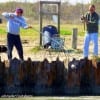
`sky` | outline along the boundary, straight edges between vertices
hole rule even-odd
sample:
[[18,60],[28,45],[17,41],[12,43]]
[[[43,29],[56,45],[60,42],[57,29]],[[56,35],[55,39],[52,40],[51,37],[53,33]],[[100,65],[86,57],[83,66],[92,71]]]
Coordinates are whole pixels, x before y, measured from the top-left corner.
[[[75,4],[79,2],[79,3],[90,3],[91,0],[61,0],[61,1],[68,1],[69,3],[71,3],[71,4]],[[28,1],[28,2],[36,2],[36,1],[40,1],[40,0],[0,0],[0,4],[1,2],[18,1],[20,2],[21,1],[22,2]],[[45,1],[60,1],[60,0],[45,0]],[[41,0],[42,1],[42,0]]]
[[90,3],[91,0],[68,0],[71,4],[80,3],[86,3],[84,4],[89,3]]

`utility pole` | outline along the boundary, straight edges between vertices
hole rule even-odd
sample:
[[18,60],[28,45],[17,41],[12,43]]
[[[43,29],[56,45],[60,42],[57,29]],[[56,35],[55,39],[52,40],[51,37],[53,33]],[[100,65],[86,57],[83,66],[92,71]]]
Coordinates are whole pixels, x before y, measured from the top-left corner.
[[[82,1],[82,15],[84,18],[84,4],[83,0]],[[85,21],[83,21],[84,29],[85,32]]]

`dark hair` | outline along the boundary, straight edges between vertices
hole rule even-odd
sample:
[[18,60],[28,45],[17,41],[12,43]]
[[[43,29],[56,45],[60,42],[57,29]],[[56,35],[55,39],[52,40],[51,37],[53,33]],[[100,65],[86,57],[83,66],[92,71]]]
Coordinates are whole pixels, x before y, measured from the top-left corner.
[[95,5],[93,4],[89,5],[94,8],[95,8]]
[[18,12],[23,13],[23,9],[21,8],[16,8],[16,14]]

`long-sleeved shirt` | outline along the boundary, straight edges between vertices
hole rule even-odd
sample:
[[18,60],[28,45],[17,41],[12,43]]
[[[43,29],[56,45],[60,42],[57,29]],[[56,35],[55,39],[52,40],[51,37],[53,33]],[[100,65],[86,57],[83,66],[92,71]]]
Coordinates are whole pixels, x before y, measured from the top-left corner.
[[87,32],[90,33],[98,33],[98,28],[99,20],[99,16],[96,12],[92,13],[92,14],[88,12],[85,17],[87,18],[85,19],[89,22],[86,24],[87,28]]
[[28,28],[28,26],[23,16],[18,16],[14,13],[9,13],[5,12],[1,14],[7,19],[7,32],[14,35],[19,35],[20,31],[20,27],[24,28]]

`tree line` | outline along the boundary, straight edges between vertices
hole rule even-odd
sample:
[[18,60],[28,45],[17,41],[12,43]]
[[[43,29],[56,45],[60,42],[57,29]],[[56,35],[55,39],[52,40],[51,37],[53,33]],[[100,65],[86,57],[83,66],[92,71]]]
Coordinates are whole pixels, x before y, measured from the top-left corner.
[[[61,12],[60,16],[62,24],[63,23],[74,23],[76,24],[80,22],[80,20],[79,20],[81,15],[89,10],[88,9],[89,4],[87,4],[77,3],[76,5],[72,5],[67,2],[63,2],[65,3],[61,3]],[[39,18],[39,2],[33,3],[24,3],[20,2],[22,3],[18,2],[9,2],[5,3],[0,3],[0,13],[4,12],[5,11],[12,12],[16,9],[14,8],[21,7],[24,9],[24,14],[28,19],[29,22],[38,22]],[[44,9],[45,11],[49,11],[49,12],[53,10],[54,12],[56,8],[54,5],[44,5]],[[100,14],[100,10],[99,5],[100,7],[100,2],[97,2],[100,0],[93,0],[92,2],[94,3],[96,7],[96,11]],[[51,16],[49,16],[45,15],[44,18],[44,20],[51,20]]]

